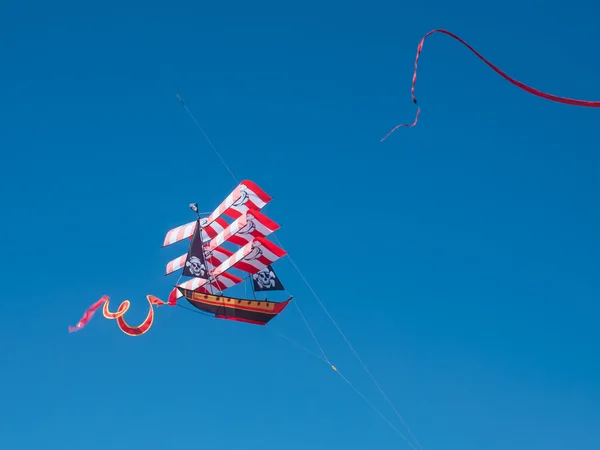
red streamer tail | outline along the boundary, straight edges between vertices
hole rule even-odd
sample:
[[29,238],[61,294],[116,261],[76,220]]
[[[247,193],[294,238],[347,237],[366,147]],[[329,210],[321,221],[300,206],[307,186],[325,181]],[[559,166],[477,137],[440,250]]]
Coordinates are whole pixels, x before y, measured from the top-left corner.
[[420,110],[415,94],[415,89],[417,78],[417,73],[418,61],[426,38],[435,33],[442,33],[458,41],[465,46],[493,70],[505,79],[514,85],[531,94],[556,102],[575,106],[596,108],[600,107],[600,101],[590,101],[561,97],[540,91],[512,78],[489,61],[463,40],[451,32],[441,29],[437,29],[429,32],[422,38],[418,46],[414,65],[414,69],[411,92],[413,102],[418,106],[414,122],[411,124],[400,124],[393,128],[380,142],[384,141],[395,131],[401,127],[412,127],[416,125],[418,121]]
[[78,331],[87,325],[91,320],[95,313],[105,302],[109,300],[108,296],[104,295],[97,301],[89,307],[87,309],[78,323],[74,326],[69,326],[68,329],[69,333]]

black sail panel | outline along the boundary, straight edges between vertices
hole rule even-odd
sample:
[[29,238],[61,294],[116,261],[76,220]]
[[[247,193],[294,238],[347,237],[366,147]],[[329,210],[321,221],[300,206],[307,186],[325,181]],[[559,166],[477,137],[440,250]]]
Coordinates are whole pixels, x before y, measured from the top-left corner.
[[281,291],[285,290],[280,280],[271,266],[270,264],[257,273],[252,275],[252,279],[255,292],[265,291]]
[[184,268],[182,274],[186,276],[205,279],[209,278],[207,261],[206,260],[202,238],[202,230],[198,219],[188,253]]

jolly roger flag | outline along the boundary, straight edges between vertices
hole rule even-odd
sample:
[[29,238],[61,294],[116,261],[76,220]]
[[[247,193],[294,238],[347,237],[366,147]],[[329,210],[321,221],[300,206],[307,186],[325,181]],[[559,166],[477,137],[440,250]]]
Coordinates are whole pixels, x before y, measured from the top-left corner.
[[183,269],[182,275],[187,276],[205,279],[209,279],[208,272],[208,268],[204,253],[202,237],[201,236],[201,231],[200,220],[197,220],[194,234],[190,246],[185,265]]
[[277,291],[285,290],[282,284],[279,279],[270,265],[269,265],[252,276],[253,283],[255,291],[272,291],[279,290]]

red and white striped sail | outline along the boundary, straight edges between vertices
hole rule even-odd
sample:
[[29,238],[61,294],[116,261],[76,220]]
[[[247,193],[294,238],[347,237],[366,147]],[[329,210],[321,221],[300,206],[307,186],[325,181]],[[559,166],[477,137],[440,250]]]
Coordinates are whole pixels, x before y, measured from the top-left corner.
[[[214,211],[210,216],[201,220],[201,225],[211,239],[212,232],[215,235],[221,232],[229,224],[220,216],[225,215],[233,219],[237,219],[251,209],[258,211],[271,201],[271,197],[253,182],[249,180],[243,180]],[[168,246],[193,235],[196,222],[194,221],[175,228],[167,232],[162,246]]]
[[[225,248],[220,246],[213,249],[209,249],[207,244],[205,244],[206,260],[213,268],[218,266],[229,257],[235,253]],[[187,253],[185,253],[167,263],[166,267],[166,271],[165,275],[168,275],[184,267],[187,257]]]
[[201,292],[212,294],[216,292],[222,292],[229,288],[242,282],[244,280],[240,278],[227,272],[224,272],[213,281],[207,285],[207,284],[202,286],[197,290]]
[[196,224],[196,221],[194,221],[175,228],[168,231],[165,237],[163,245],[164,246],[170,245],[179,241],[183,239],[191,237],[194,233]]
[[232,268],[235,268],[251,274],[255,274],[274,262],[288,253],[284,250],[265,238],[257,237],[254,240],[248,243],[241,248],[220,265],[213,270],[213,275],[217,276]]
[[[205,293],[221,292],[242,282],[242,278],[229,273],[230,268],[253,274],[257,273],[287,253],[264,237],[279,229],[279,225],[259,211],[272,199],[254,183],[244,179],[208,217],[200,220],[202,231],[202,240],[204,244],[205,259],[208,266],[211,281],[201,278],[193,278],[177,284],[182,288]],[[193,221],[170,230],[165,237],[163,246],[167,246],[188,238],[192,238],[195,232],[197,221]],[[170,261],[166,266],[166,275],[170,274],[185,267],[188,256],[188,252]],[[226,243],[242,246],[235,253],[222,246]],[[176,287],[172,293],[177,299],[183,295]],[[225,217],[232,219],[231,224]]]
[[[208,284],[208,280],[198,278],[193,278],[177,285],[178,286],[187,289],[208,293],[221,292],[242,282],[243,282],[243,279],[229,273],[225,272],[215,277],[215,280]],[[179,289],[175,288],[176,296],[178,300],[182,295]]]
[[223,214],[235,220],[249,209],[260,210],[273,199],[267,194],[256,184],[249,180],[243,180],[228,196],[208,218],[206,224],[211,223]]
[[209,252],[207,252],[206,257],[207,262],[213,267],[217,267],[222,263],[228,258],[234,254],[233,252],[223,247],[218,247],[213,250]]
[[263,214],[256,210],[248,210],[209,242],[207,250],[211,251],[227,242],[242,246],[253,240],[256,237],[265,237],[281,227],[272,220],[267,217]]
[[[186,238],[191,238],[194,234],[197,221],[193,221],[170,230],[166,235],[162,246],[167,246],[180,241]],[[207,242],[216,236],[229,226],[229,223],[223,218],[218,218],[210,224],[202,227],[203,235],[203,242]],[[205,220],[202,218],[201,223]]]
[[187,253],[184,254],[170,261],[166,266],[166,271],[165,275],[168,275],[184,267],[187,257]]

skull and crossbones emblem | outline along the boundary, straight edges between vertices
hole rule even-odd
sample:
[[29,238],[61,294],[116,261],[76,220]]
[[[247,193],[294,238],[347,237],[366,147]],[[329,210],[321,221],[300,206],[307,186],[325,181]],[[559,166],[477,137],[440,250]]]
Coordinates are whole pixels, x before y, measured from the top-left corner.
[[276,284],[276,276],[272,270],[264,269],[259,272],[253,275],[254,280],[255,280],[261,289],[270,288],[274,288]]
[[198,257],[193,256],[186,262],[186,266],[193,275],[197,277],[201,277],[205,276],[206,272],[206,267]]

